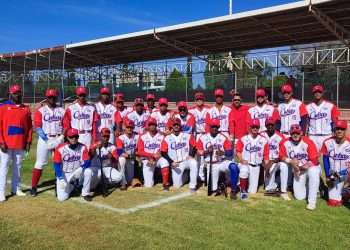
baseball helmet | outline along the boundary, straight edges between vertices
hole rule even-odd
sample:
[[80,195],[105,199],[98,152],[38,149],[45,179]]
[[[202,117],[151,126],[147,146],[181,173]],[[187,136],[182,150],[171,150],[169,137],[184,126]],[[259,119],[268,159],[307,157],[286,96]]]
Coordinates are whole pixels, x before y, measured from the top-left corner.
[[270,125],[274,125],[275,124],[275,120],[271,117],[269,117],[265,120],[265,124],[266,126]]
[[157,126],[157,122],[155,118],[151,117],[147,120],[147,126],[153,125]]
[[162,105],[168,105],[168,99],[163,97],[164,98],[160,98],[158,102],[159,106]]
[[218,119],[211,119],[209,123],[210,127],[220,127],[220,120]]
[[259,119],[252,119],[250,123],[250,127],[259,127],[260,129],[260,123]]
[[110,91],[109,88],[105,87],[104,87],[100,89],[100,94],[106,94],[110,95]]
[[154,94],[150,94],[152,93],[146,95],[146,101],[151,100],[155,100],[155,98]]
[[126,127],[130,127],[134,128],[135,126],[134,122],[132,120],[126,119],[124,121],[124,126]]
[[81,86],[80,86],[76,88],[75,91],[75,92],[77,96],[82,95],[87,95],[87,89],[85,87]]
[[335,122],[335,126],[333,127],[342,129],[346,130],[348,126],[348,122],[344,120],[338,120]]
[[116,93],[114,97],[115,97],[115,101],[118,102],[123,102],[124,100],[124,94],[122,93]]
[[217,97],[218,96],[222,96],[223,98],[224,94],[224,90],[222,89],[216,89],[214,92],[214,96]]
[[56,89],[47,89],[45,93],[45,96],[48,97],[57,97],[58,95],[58,93]]
[[322,85],[318,84],[316,86],[315,84],[312,88],[312,93],[320,92],[323,93],[324,91],[324,87]]
[[101,133],[102,136],[110,136],[111,132],[110,129],[106,128],[102,128]]
[[186,102],[184,101],[180,101],[180,103],[179,101],[177,105],[178,109],[182,108],[186,108],[187,110],[188,107]]
[[266,95],[266,94],[265,90],[260,88],[261,89],[257,89],[256,93],[256,97],[265,97]]
[[20,85],[16,85],[18,84],[14,85],[13,85],[9,87],[9,93],[12,94],[18,93],[22,92],[22,87],[21,89]]
[[79,136],[79,131],[77,129],[71,128],[67,130],[67,137],[70,137]]
[[284,93],[291,93],[293,90],[291,85],[287,83],[288,84],[284,84],[281,88],[281,92]]

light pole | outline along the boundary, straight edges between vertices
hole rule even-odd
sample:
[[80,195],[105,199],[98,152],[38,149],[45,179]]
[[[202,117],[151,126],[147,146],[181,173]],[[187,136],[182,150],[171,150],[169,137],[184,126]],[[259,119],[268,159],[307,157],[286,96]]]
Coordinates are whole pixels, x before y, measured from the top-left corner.
[[232,15],[232,0],[229,0],[229,15]]

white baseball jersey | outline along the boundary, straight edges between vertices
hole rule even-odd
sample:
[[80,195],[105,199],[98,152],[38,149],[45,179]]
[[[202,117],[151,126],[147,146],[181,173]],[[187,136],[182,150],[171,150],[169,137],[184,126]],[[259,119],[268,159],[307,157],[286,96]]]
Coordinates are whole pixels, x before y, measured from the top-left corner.
[[117,139],[117,146],[118,150],[120,149],[124,152],[131,156],[135,155],[137,147],[137,144],[139,136],[138,134],[134,134],[130,137],[129,137],[125,134],[121,134]]
[[94,105],[89,104],[83,105],[78,104],[80,103],[75,103],[67,107],[64,119],[65,127],[65,128],[69,128],[70,127],[76,129],[80,131],[88,131],[88,132],[92,131],[95,121],[96,123],[97,117],[96,110]]
[[249,108],[248,112],[250,116],[250,119],[259,119],[260,123],[260,132],[265,131],[266,129],[265,123],[266,119],[270,117],[274,118],[275,121],[280,119],[279,118],[278,112],[272,105],[266,104],[264,104],[261,106],[256,105]]
[[280,133],[278,131],[274,131],[276,132],[270,137],[266,132],[264,132],[260,135],[264,136],[267,139],[269,147],[269,159],[272,160],[277,160],[279,157],[279,147],[280,143],[284,140],[284,136]]
[[179,118],[181,120],[181,124],[182,132],[191,134],[192,133],[194,132],[195,126],[195,120],[194,116],[190,113],[189,112],[185,118],[182,118],[180,114],[178,113],[177,112],[174,116],[174,118]]
[[[200,154],[204,151],[207,151],[210,146],[212,146],[214,150],[213,152],[212,161],[213,163],[217,163],[222,162],[225,160],[225,156],[218,156],[217,153],[218,150],[223,151],[232,151],[232,146],[230,140],[224,135],[220,133],[218,134],[214,137],[212,137],[210,133],[206,133],[200,137],[197,143],[197,148]],[[210,160],[210,156],[207,156],[203,159],[207,162],[211,161]]]
[[[206,118],[206,124],[208,125],[210,120],[212,119],[216,119],[220,120],[220,126],[219,131],[222,132],[229,132],[229,115],[231,111],[231,108],[225,105],[219,110],[215,105],[210,108],[209,109]],[[209,126],[207,126],[207,131],[209,130]]]
[[260,135],[259,135],[255,138],[253,138],[251,134],[249,134],[242,137],[242,138],[238,140],[236,148],[237,153],[241,153],[242,155],[243,160],[247,161],[249,164],[256,165],[260,165],[263,161],[264,160],[269,160],[269,146],[268,141],[264,136]]
[[119,110],[116,112],[119,112],[120,118],[123,119],[127,116],[126,115],[134,110],[132,107],[127,107],[125,105],[123,110]]
[[180,132],[179,135],[171,134],[166,136],[162,142],[161,146],[161,150],[162,152],[166,152],[171,159],[176,162],[181,162],[186,160],[189,156],[190,151],[190,147],[195,147],[195,140],[193,135],[191,134]]
[[140,134],[144,133],[145,125],[146,127],[146,122],[148,119],[150,115],[148,111],[144,111],[142,114],[138,114],[135,110],[127,114],[126,118],[134,122],[135,125],[134,130],[135,133]]
[[318,153],[315,144],[307,137],[302,137],[301,141],[296,145],[292,142],[290,138],[288,139],[283,140],[280,145],[280,158],[282,159],[286,157],[292,159],[297,159],[299,162],[299,166],[302,166],[308,162],[312,162],[314,166],[315,165],[318,165]]
[[168,122],[172,115],[173,114],[169,111],[164,114],[166,115],[164,115],[158,110],[151,114],[151,117],[155,118],[157,122],[157,128],[159,132],[163,133],[167,130],[167,126]]
[[325,155],[329,156],[330,169],[334,171],[335,172],[339,172],[350,168],[350,143],[349,139],[345,140],[345,142],[341,144],[336,143],[336,141],[334,137],[327,139],[323,144],[321,151],[322,154]]
[[89,160],[89,156],[87,147],[83,144],[79,144],[74,150],[69,147],[69,143],[64,143],[57,147],[55,151],[53,159],[54,163],[61,163],[62,165],[62,171],[65,173],[69,173],[73,172],[77,169],[83,165],[84,161]]
[[199,109],[199,108],[195,106],[190,109],[189,110],[190,113],[193,114],[193,115],[195,119],[195,132],[198,134],[204,134],[206,130],[205,131],[206,124],[205,122],[207,113],[208,113],[210,107],[206,105],[204,105],[202,109]]
[[116,122],[115,119],[116,113],[117,111],[114,105],[110,104],[105,105],[100,102],[99,101],[96,105],[96,110],[99,116],[98,130],[100,133],[103,128],[107,128],[111,130],[109,131],[113,131],[113,128]]
[[319,136],[332,134],[332,122],[336,120],[338,118],[339,114],[339,113],[335,105],[327,101],[321,101],[323,102],[319,105],[313,102],[307,105],[307,110],[309,117],[309,131],[308,131],[310,135],[319,135]]
[[281,122],[281,127],[280,131],[283,133],[289,133],[291,125],[300,124],[301,118],[302,116],[307,115],[307,111],[305,106],[301,101],[296,99],[292,99],[289,103],[280,103],[278,107],[278,111],[280,116]]
[[61,135],[63,132],[63,119],[65,111],[62,107],[56,107],[52,109],[48,105],[44,105],[37,110],[36,111],[34,115],[34,123],[37,128],[41,127],[46,135],[49,136],[54,136]]
[[[109,142],[107,147],[102,147],[99,149],[97,148],[94,156],[92,160],[92,166],[97,167],[99,167],[102,162],[102,167],[111,167],[116,166],[116,160],[118,159],[117,148],[116,146],[110,143]],[[108,157],[109,155],[110,154],[113,156],[114,160],[114,161]],[[101,163],[99,158],[99,157],[101,157]]]
[[137,150],[139,155],[141,155],[141,157],[146,158],[149,156],[151,156],[156,153],[160,153],[161,142],[163,141],[164,137],[164,136],[159,133],[158,133],[153,136],[148,132],[146,132],[146,133],[140,136],[138,141]]

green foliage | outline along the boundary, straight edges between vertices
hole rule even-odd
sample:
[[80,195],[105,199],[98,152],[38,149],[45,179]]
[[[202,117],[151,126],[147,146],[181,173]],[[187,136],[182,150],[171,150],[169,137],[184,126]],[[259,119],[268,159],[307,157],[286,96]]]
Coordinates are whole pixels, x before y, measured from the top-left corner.
[[175,69],[174,69],[166,80],[166,91],[169,92],[184,92],[186,89],[186,78],[182,73]]

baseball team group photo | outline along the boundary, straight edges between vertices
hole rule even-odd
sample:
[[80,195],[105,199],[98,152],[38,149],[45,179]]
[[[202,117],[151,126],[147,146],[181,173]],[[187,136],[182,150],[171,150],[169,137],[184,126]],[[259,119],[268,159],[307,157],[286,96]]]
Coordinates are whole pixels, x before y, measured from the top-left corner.
[[[208,15],[220,17],[205,19],[206,15],[197,16],[194,21],[176,25],[157,25],[168,10],[169,3],[163,3],[152,9],[157,0],[145,3],[115,2],[81,2],[3,3],[5,8],[21,13],[23,7],[32,11],[33,17],[29,25],[35,34],[49,27],[43,24],[41,30],[34,29],[37,22],[44,22],[39,11],[53,7],[44,16],[51,18],[76,16],[80,20],[71,27],[91,32],[100,22],[126,24],[113,30],[120,35],[90,40],[77,32],[73,38],[87,41],[29,51],[31,42],[40,46],[51,46],[53,42],[48,38],[19,43],[5,42],[16,33],[5,32],[1,50],[24,51],[0,54],[0,248],[5,249],[248,249],[256,248],[269,249],[347,249],[350,245],[348,230],[350,223],[350,62],[350,2],[343,0],[290,1],[274,0],[263,3],[223,0],[218,3],[187,3],[189,9],[200,5]],[[134,8],[139,8],[143,20],[132,17]],[[20,18],[16,30],[26,26]],[[89,29],[78,22],[83,21],[92,25]],[[69,26],[65,20],[57,29]],[[228,4],[229,14],[221,12]],[[132,33],[138,26],[145,30]],[[152,11],[163,15],[151,16]]]

